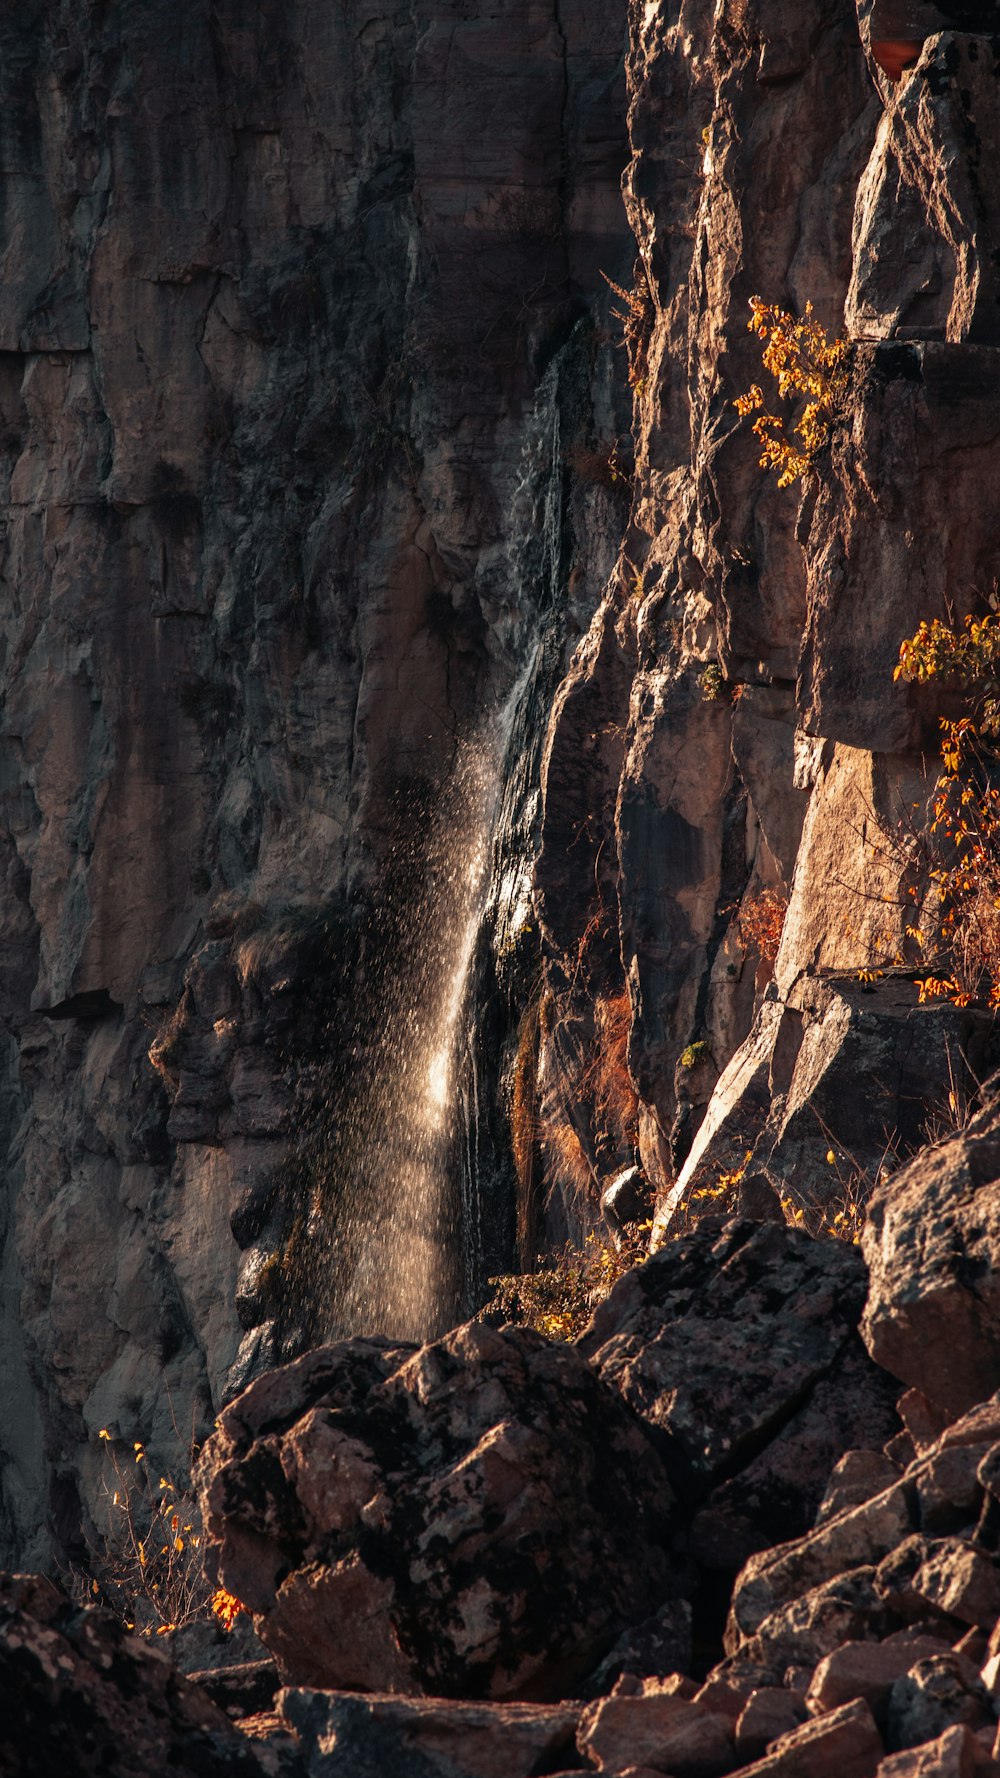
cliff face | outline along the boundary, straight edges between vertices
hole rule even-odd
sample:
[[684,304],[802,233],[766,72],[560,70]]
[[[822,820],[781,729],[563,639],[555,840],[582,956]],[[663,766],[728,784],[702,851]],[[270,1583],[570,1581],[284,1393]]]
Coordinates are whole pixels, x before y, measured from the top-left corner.
[[[554,1121],[572,1075],[583,1142],[600,1147],[600,1119],[585,1098],[587,1059],[604,996],[629,991],[629,1061],[641,1099],[635,1127],[661,1230],[719,1201],[719,1177],[753,1214],[780,1215],[779,1197],[807,1211],[927,1139],[928,1120],[992,1063],[990,1019],[945,1003],[917,1006],[921,956],[906,936],[928,887],[917,866],[919,815],[935,776],[938,707],[923,689],[892,680],[900,643],[924,620],[986,611],[997,586],[997,352],[1000,318],[994,286],[997,43],[993,10],[824,3],[764,7],[728,0],[711,15],[697,6],[632,7],[629,68],[631,157],[624,191],[641,258],[630,322],[637,470],[632,524],[612,586],[562,688],[547,744],[544,841],[539,873],[553,1009],[540,1067]],[[803,479],[784,489],[758,465],[759,446],[732,403],[763,376],[760,340],[746,328],[752,295],[802,315],[808,302],[830,335],[851,341],[849,388],[829,444]],[[788,901],[776,959],[761,962],[759,922],[769,907],[774,930]]]
[[[0,24],[0,367],[2,527],[4,1198],[0,1542],[20,1563],[72,1545],[98,1483],[98,1428],[168,1451],[216,1411],[245,1326],[268,1319],[266,1235],[290,1147],[333,1064],[385,1023],[381,984],[413,953],[414,885],[439,866],[426,811],[444,807],[453,825],[487,820],[455,763],[524,673],[546,612],[549,676],[594,610],[621,528],[619,495],[570,465],[608,457],[627,420],[623,357],[614,351],[600,269],[620,279],[632,256],[618,190],[624,154],[623,13],[581,0],[520,0],[470,11],[460,4],[159,5],[105,6],[15,7]],[[366,934],[378,905],[392,908],[395,954],[376,954]],[[425,887],[446,926],[454,897],[443,874]]]

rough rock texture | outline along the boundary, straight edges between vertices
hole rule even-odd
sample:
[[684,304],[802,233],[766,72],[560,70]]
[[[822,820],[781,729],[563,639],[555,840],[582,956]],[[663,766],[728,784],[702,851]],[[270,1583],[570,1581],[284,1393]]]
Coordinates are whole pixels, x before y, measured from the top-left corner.
[[303,1765],[310,1778],[431,1778],[529,1778],[540,1769],[555,1771],[564,1759],[572,1759],[579,1707],[517,1704],[489,1705],[298,1690],[285,1690],[279,1695],[280,1715],[301,1739]]
[[[627,469],[624,357],[615,351],[602,271],[623,278],[632,253],[618,190],[625,150],[624,5],[565,0],[300,5],[69,1],[6,10],[0,29],[0,524],[3,536],[0,1013],[3,1031],[3,1462],[0,1543],[33,1558],[76,1546],[100,1488],[95,1433],[103,1425],[175,1459],[216,1410],[245,1325],[273,1319],[276,1268],[236,1300],[240,1246],[256,1281],[275,1246],[260,1248],[293,1125],[302,1126],[302,1068],[320,1056],[345,1070],[353,1041],[375,1040],[387,1017],[369,1004],[398,962],[368,941],[354,1033],[333,999],[335,968],[363,938],[393,857],[414,894],[431,867],[443,956],[454,968],[454,881],[424,854],[434,806],[459,837],[483,825],[494,788],[455,773],[456,762],[527,673],[536,732],[568,639],[586,626],[618,546]],[[410,983],[394,1034],[399,1053],[419,990]],[[621,486],[607,465],[620,445]]]
[[200,1461],[206,1524],[217,1541],[221,1582],[253,1611],[257,1630],[288,1681],[297,1684],[504,1699],[566,1696],[626,1627],[649,1615],[671,1590],[667,1545],[674,1497],[665,1467],[639,1421],[571,1347],[554,1347],[527,1330],[494,1331],[474,1323],[414,1352],[367,1340],[320,1349],[256,1382],[226,1410]]
[[48,1778],[57,1771],[72,1772],[82,1778],[164,1778],[179,1771],[209,1778],[297,1778],[302,1772],[287,1734],[270,1747],[245,1740],[202,1690],[181,1677],[160,1650],[126,1632],[108,1612],[73,1605],[51,1582],[34,1575],[4,1575],[0,1581],[0,1677],[5,1704],[0,1721],[0,1771],[23,1778]]
[[865,1357],[856,1330],[866,1285],[865,1268],[857,1251],[843,1242],[813,1240],[802,1231],[778,1226],[716,1219],[704,1222],[624,1278],[597,1311],[579,1347],[602,1377],[668,1442],[674,1473],[700,1508],[693,1527],[694,1554],[706,1567],[734,1573],[752,1551],[813,1520],[835,1463],[847,1447],[880,1447],[896,1428],[893,1386]]
[[1000,1304],[996,1265],[1000,1252],[1000,1108],[993,1098],[968,1127],[920,1155],[874,1197],[864,1236],[864,1249],[871,1271],[871,1287],[863,1324],[865,1341],[877,1362],[923,1392],[932,1402],[954,1414],[982,1399],[1000,1385]]

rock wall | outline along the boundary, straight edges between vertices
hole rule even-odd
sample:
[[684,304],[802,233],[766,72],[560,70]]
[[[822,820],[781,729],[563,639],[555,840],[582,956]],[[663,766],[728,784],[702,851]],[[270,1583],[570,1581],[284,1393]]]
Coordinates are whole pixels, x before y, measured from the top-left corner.
[[[893,677],[900,643],[924,620],[987,612],[996,595],[999,312],[994,288],[997,23],[993,6],[904,7],[836,0],[790,5],[727,0],[712,11],[683,3],[631,8],[627,206],[640,253],[629,318],[637,470],[635,503],[617,572],[559,695],[546,746],[545,819],[538,875],[551,1001],[539,1086],[551,1127],[575,1101],[579,1135],[596,1159],[588,1210],[635,1145],[656,1199],[656,1237],[727,1195],[755,1214],[780,1216],[779,1198],[807,1217],[926,1141],[930,1124],[995,1064],[991,1016],[918,999],[919,954],[905,933],[928,892],[913,843],[934,777],[938,713],[958,710]],[[802,315],[808,302],[830,335],[850,342],[850,387],[829,443],[802,479],[783,489],[758,464],[759,446],[733,401],[765,376],[747,305],[753,295]],[[602,1000],[628,990],[628,1063],[642,1103],[608,1148],[588,1081]],[[765,892],[788,906],[774,963],[751,941]]]
[[[356,957],[372,906],[395,895],[397,951],[407,933],[397,878],[425,871],[424,813],[447,799],[466,737],[511,693],[542,606],[552,614],[549,673],[590,620],[621,535],[621,501],[607,462],[627,431],[625,370],[600,273],[626,278],[632,252],[618,191],[625,144],[623,11],[584,0],[343,4],[78,3],[8,8],[0,25],[0,502],[2,512],[2,811],[3,1244],[0,1540],[7,1560],[36,1563],[73,1548],[101,1490],[101,1427],[174,1463],[217,1410],[246,1325],[266,1319],[276,1271],[262,1242],[310,1091],[378,1022],[379,979],[399,958]],[[543,586],[538,514],[547,500],[557,514],[561,557]]]

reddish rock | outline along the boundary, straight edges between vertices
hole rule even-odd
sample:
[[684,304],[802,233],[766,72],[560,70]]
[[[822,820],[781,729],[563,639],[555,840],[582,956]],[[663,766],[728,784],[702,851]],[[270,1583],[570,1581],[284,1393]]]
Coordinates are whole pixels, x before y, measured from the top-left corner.
[[646,1765],[681,1778],[709,1778],[731,1770],[734,1763],[734,1737],[732,1721],[727,1715],[712,1712],[703,1705],[673,1695],[652,1693],[639,1697],[613,1697],[588,1705],[581,1717],[576,1740],[581,1754],[603,1770],[617,1771],[628,1765]]
[[974,1736],[964,1725],[954,1725],[938,1737],[919,1746],[892,1755],[880,1763],[876,1778],[977,1778],[989,1769]]
[[765,1619],[751,1637],[744,1638],[730,1625],[726,1632],[727,1644],[742,1658],[763,1664],[773,1680],[781,1681],[790,1667],[809,1669],[809,1675],[821,1659],[846,1641],[868,1638],[878,1641],[892,1626],[892,1619],[874,1585],[876,1571],[868,1566],[839,1576],[811,1590]]
[[784,1687],[763,1687],[752,1692],[736,1724],[736,1748],[741,1757],[746,1760],[752,1760],[765,1751],[769,1744],[788,1734],[805,1721],[807,1714],[804,1694],[790,1691]]
[[983,1629],[991,1627],[1000,1615],[1000,1571],[992,1559],[984,1553],[956,1539],[950,1539],[940,1544],[915,1573],[913,1589],[936,1610]]
[[342,1688],[504,1698],[566,1695],[629,1623],[648,1614],[670,1588],[670,1566],[663,1550],[673,1498],[667,1473],[643,1426],[575,1351],[525,1329],[494,1330],[475,1322],[415,1352],[372,1339],[323,1348],[259,1380],[224,1412],[199,1464],[208,1533],[217,1541],[220,1579],[254,1611],[256,1627],[287,1681]]
[[794,1730],[777,1741],[762,1759],[740,1769],[740,1778],[873,1778],[885,1749],[867,1704],[855,1702]]
[[1000,1107],[992,1101],[959,1133],[918,1155],[873,1196],[861,1243],[872,1275],[861,1331],[875,1360],[908,1384],[919,1387],[935,1406],[954,1416],[983,1401],[1000,1385]]
[[819,1715],[858,1698],[866,1700],[880,1721],[895,1681],[909,1672],[917,1662],[932,1655],[951,1653],[947,1644],[930,1637],[915,1637],[881,1642],[848,1642],[819,1662],[806,1696],[806,1703],[811,1714]]
[[848,1450],[834,1467],[816,1517],[816,1526],[822,1525],[842,1512],[861,1505],[881,1493],[898,1480],[898,1467],[883,1452],[868,1450]]

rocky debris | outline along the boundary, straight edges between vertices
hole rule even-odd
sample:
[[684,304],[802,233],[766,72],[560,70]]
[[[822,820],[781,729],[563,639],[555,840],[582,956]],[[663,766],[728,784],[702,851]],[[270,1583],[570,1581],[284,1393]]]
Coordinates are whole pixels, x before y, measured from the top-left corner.
[[0,1717],[0,1770],[20,1778],[48,1778],[60,1771],[82,1778],[160,1778],[181,1772],[212,1778],[297,1778],[302,1771],[288,1733],[250,1742],[242,1736],[205,1692],[181,1675],[159,1649],[130,1633],[107,1611],[74,1605],[54,1584],[36,1575],[0,1576],[0,1688],[6,1703]]
[[964,1724],[974,1731],[995,1721],[988,1694],[974,1666],[958,1653],[931,1655],[916,1662],[910,1670],[895,1681],[890,1692],[886,1715],[887,1741],[890,1749],[907,1749],[935,1739],[949,1728]]
[[805,1697],[806,1706],[810,1714],[818,1715],[859,1698],[869,1703],[878,1722],[884,1726],[886,1710],[894,1684],[910,1672],[915,1663],[932,1656],[949,1655],[951,1651],[947,1642],[929,1636],[908,1635],[889,1637],[881,1643],[851,1641],[843,1644],[818,1663]]
[[580,1689],[583,1696],[601,1695],[611,1690],[624,1674],[636,1679],[689,1672],[692,1658],[692,1610],[686,1598],[669,1601],[649,1618],[625,1631]]
[[669,1691],[660,1691],[653,1680],[636,1696],[613,1696],[588,1705],[580,1718],[577,1741],[580,1752],[602,1771],[619,1771],[622,1767],[645,1766],[683,1778],[716,1778],[734,1768],[734,1728],[729,1716]]
[[487,1704],[291,1688],[280,1692],[280,1717],[299,1737],[308,1778],[425,1778],[531,1778],[539,1771],[556,1772],[575,1761],[575,1737],[580,1705]]
[[188,1675],[192,1683],[200,1686],[231,1719],[241,1720],[270,1711],[281,1683],[275,1662],[268,1659],[190,1671]]
[[785,1734],[775,1741],[763,1758],[741,1768],[741,1778],[873,1778],[884,1749],[882,1741],[867,1705],[856,1701]]
[[[782,1687],[766,1686],[752,1690],[736,1722],[735,1745],[741,1757],[750,1761],[764,1753],[769,1744],[792,1732],[805,1721],[807,1715],[805,1695]],[[850,1700],[837,1700],[837,1702],[852,1701],[857,1694],[852,1693]]]
[[872,1198],[862,1244],[872,1278],[861,1331],[869,1350],[879,1364],[922,1392],[936,1408],[954,1416],[991,1395],[1000,1382],[1000,1105],[993,1096],[966,1128],[919,1154]]
[[846,1243],[813,1240],[803,1232],[783,1226],[707,1219],[622,1279],[598,1310],[578,1346],[598,1371],[670,1446],[673,1474],[686,1477],[687,1492],[701,1507],[693,1532],[695,1553],[704,1564],[735,1573],[752,1549],[760,1549],[797,1523],[805,1529],[819,1507],[833,1465],[848,1447],[880,1446],[896,1429],[892,1390],[883,1373],[868,1361],[855,1331],[864,1299],[867,1275],[859,1254]]
[[364,1339],[324,1348],[258,1381],[225,1411],[200,1460],[200,1484],[208,1530],[217,1541],[221,1582],[253,1611],[255,1625],[286,1680],[308,1685],[496,1698],[539,1698],[563,1695],[593,1667],[627,1626],[644,1618],[671,1590],[671,1567],[665,1551],[674,1497],[667,1471],[642,1424],[576,1351],[523,1329],[494,1330],[474,1322],[415,1352]]
[[914,1748],[894,1754],[880,1762],[876,1778],[975,1778],[1000,1770],[990,1756],[988,1747],[964,1726],[952,1726],[936,1739]]

